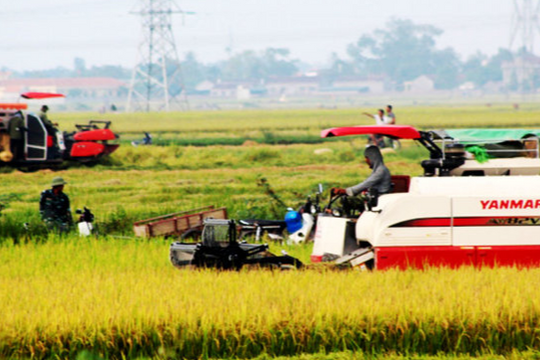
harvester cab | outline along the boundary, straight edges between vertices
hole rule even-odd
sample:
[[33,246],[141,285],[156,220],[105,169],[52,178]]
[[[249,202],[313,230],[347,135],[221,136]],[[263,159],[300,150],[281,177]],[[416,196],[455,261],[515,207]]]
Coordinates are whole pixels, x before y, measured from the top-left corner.
[[324,130],[321,137],[373,134],[415,140],[429,151],[429,159],[422,161],[424,176],[411,178],[406,175],[392,176],[393,189],[391,193],[381,195],[369,194],[365,199],[365,210],[357,217],[348,217],[338,213],[320,214],[318,218],[312,261],[334,260],[337,264],[379,269],[436,266],[454,267],[464,265],[478,266],[509,265],[527,266],[540,264],[540,163],[537,130],[479,129],[435,131],[419,131],[409,126],[359,126]]
[[[29,106],[25,103],[2,103],[0,107],[0,165],[40,167],[47,167],[61,164],[64,160],[72,160],[80,162],[89,162],[98,160],[102,156],[109,154],[116,150],[119,144],[109,143],[119,137],[109,129],[110,121],[91,121],[86,125],[77,125],[77,131],[72,133],[63,132],[50,125],[47,127],[45,123],[38,115],[26,111]],[[20,95],[25,99],[43,99],[65,97],[61,94],[30,92]],[[10,136],[10,122],[16,117],[21,117],[23,123],[15,128],[22,138],[15,141]]]

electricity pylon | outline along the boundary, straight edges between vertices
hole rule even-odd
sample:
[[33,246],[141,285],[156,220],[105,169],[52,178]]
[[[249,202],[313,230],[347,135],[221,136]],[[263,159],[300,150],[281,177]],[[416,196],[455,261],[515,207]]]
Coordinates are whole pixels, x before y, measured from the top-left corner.
[[522,48],[529,54],[534,54],[535,34],[540,36],[540,24],[539,19],[540,5],[540,1],[534,0],[513,0],[514,4],[514,13],[512,21],[512,25],[509,48],[511,49],[516,41],[519,32],[521,39],[518,49]]
[[139,60],[133,70],[126,108],[126,111],[143,111],[162,110],[169,111],[173,107],[184,110],[189,108],[187,97],[182,78],[182,74],[172,28],[172,14],[186,14],[171,0],[141,0],[142,6],[140,10],[132,13],[142,16],[143,36],[139,46]]

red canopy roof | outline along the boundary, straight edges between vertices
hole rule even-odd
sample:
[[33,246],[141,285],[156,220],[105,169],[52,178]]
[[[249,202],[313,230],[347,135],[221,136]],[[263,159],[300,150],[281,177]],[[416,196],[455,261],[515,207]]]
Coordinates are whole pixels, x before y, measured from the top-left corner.
[[20,96],[26,99],[43,99],[48,98],[65,97],[65,95],[56,93],[33,92],[32,92],[28,92],[21,94],[22,95]]
[[391,125],[379,126],[373,125],[375,126],[366,126],[344,127],[326,129],[321,132],[321,137],[324,138],[338,136],[358,135],[375,134],[383,135],[401,139],[420,139],[421,135],[418,130],[411,126],[401,125]]

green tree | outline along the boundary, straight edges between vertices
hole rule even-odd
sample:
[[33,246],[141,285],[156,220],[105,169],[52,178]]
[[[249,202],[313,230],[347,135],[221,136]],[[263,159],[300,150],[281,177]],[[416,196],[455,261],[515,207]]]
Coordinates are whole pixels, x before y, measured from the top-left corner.
[[73,70],[63,67],[57,67],[51,69],[37,70],[25,71],[21,73],[14,72],[14,78],[56,78],[69,77],[73,77]]
[[259,53],[250,50],[234,55],[221,64],[220,69],[224,80],[255,80],[266,79],[272,76],[288,76],[292,75],[298,71],[297,61],[290,59],[290,53],[288,49],[278,48],[269,48]]
[[101,66],[93,66],[85,71],[85,76],[92,77],[108,77],[125,80],[131,77],[132,70],[118,65],[105,65]]
[[349,45],[348,52],[353,61],[353,65],[357,74],[363,75],[374,74],[386,75],[399,84],[422,75],[433,75],[435,79],[435,85],[440,88],[447,88],[455,85],[460,63],[455,51],[451,49],[440,50],[436,49],[436,39],[443,31],[431,25],[424,25],[414,24],[411,20],[393,19],[386,24],[385,29],[377,29],[372,33],[361,37],[356,43]]
[[250,50],[234,55],[222,63],[221,67],[221,72],[224,80],[249,79],[254,78],[259,79],[263,78],[262,64],[254,51]]
[[432,73],[434,77],[434,86],[438,89],[452,89],[459,85],[459,75],[461,68],[461,62],[458,56],[453,49],[449,48],[437,51],[432,54],[432,58],[434,71]]
[[468,81],[472,81],[476,86],[481,86],[490,81],[502,81],[502,66],[503,62],[510,61],[513,59],[513,55],[510,50],[503,49],[499,49],[497,54],[491,57],[491,58],[484,54],[479,52],[469,58],[462,66],[462,71],[464,78]]
[[74,71],[76,76],[85,76],[86,69],[86,65],[85,60],[79,57],[75,57],[77,58],[74,58]]
[[267,76],[290,76],[298,71],[297,62],[296,60],[290,60],[290,50],[283,48],[267,48],[263,53],[261,57],[262,63]]
[[330,68],[320,71],[320,74],[323,79],[323,82],[330,84],[333,80],[340,77],[351,76],[357,75],[353,63],[346,60],[340,58],[337,53],[331,53],[330,64],[331,64]]
[[198,61],[195,54],[192,52],[188,52],[185,56],[184,60],[180,62],[181,67],[183,82],[185,87],[190,90],[194,89],[198,84],[207,79],[206,72],[207,74],[206,66]]

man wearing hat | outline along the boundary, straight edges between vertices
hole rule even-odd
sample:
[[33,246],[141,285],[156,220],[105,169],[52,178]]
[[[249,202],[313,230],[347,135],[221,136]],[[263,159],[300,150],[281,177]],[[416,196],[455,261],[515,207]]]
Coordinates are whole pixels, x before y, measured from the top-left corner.
[[41,194],[40,203],[40,212],[42,219],[50,230],[57,230],[61,232],[67,232],[73,223],[70,207],[69,197],[63,192],[64,185],[67,184],[62,177],[56,177],[52,180],[51,189],[44,190]]

